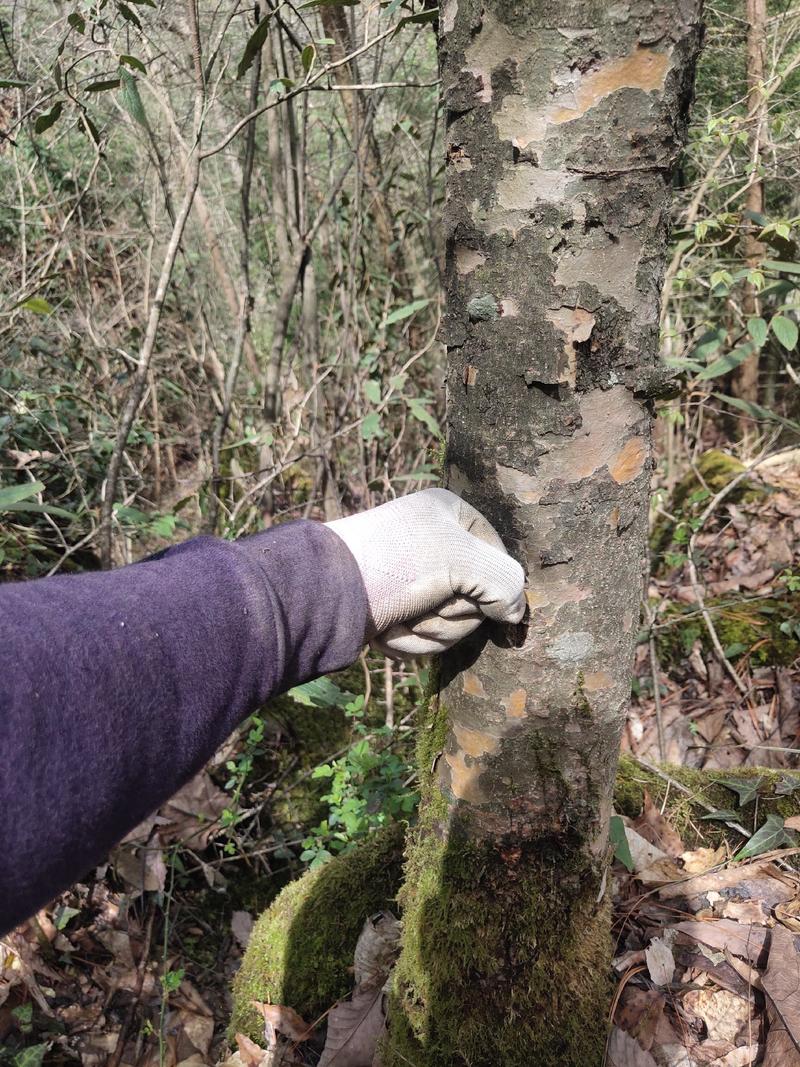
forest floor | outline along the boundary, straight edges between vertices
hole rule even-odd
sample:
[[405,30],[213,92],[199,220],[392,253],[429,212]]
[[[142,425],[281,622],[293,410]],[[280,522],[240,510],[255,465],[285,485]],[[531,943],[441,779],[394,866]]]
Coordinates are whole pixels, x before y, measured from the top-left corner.
[[[797,1067],[800,1063],[800,957],[794,935],[800,932],[800,877],[791,863],[800,850],[800,816],[781,814],[774,803],[800,789],[800,778],[794,776],[800,731],[800,597],[800,463],[797,452],[762,465],[717,503],[718,485],[686,486],[663,508],[655,529],[668,527],[649,591],[649,619],[637,650],[635,695],[622,745],[630,768],[641,768],[642,810],[624,813],[625,839],[613,868],[617,990],[606,1063],[615,1067]],[[216,761],[112,855],[110,862],[0,943],[0,1064],[20,1067],[79,1062],[86,1067],[198,1067],[225,1059],[231,986],[255,917],[290,876],[286,850],[298,844],[263,831],[263,847],[244,862],[225,864],[225,816],[231,797],[220,786],[247,740],[241,732]],[[249,1067],[276,1061],[248,1042],[229,1061]],[[718,772],[711,793],[701,784],[655,764]],[[754,771],[745,784],[724,785],[725,776],[750,767],[773,768],[773,776]],[[317,1062],[310,1046],[297,1049],[286,1062]],[[290,744],[279,730],[269,737],[276,748]],[[269,870],[274,883],[268,891],[257,888]],[[695,576],[688,559],[689,537],[698,568]],[[336,1067],[354,1064],[343,1048]]]

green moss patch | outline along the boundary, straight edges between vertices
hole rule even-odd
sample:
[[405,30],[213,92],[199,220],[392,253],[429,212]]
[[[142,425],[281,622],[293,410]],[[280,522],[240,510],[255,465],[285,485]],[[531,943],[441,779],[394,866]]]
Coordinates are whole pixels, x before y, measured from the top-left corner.
[[[799,656],[798,641],[793,633],[785,634],[781,628],[782,624],[796,622],[800,616],[800,594],[788,594],[781,597],[764,597],[733,602],[728,598],[710,598],[705,602],[723,647],[734,662],[746,656],[752,666],[789,665]],[[660,661],[665,668],[681,665],[698,639],[709,653],[712,647],[707,627],[696,607],[673,604],[663,613],[656,640]]]
[[372,836],[356,848],[288,885],[256,923],[241,967],[234,982],[234,1006],[231,1029],[259,1041],[263,1036],[263,1019],[251,1008],[251,1000],[289,1005],[310,1021],[317,1018],[350,990],[352,983],[353,952],[363,924],[368,915],[383,909],[398,910],[395,898],[401,879],[404,826],[397,824]]
[[[641,813],[646,789],[658,807],[665,803],[665,814],[682,838],[687,848],[706,846],[716,847],[725,839],[734,851],[742,847],[745,838],[720,822],[705,820],[709,806],[713,809],[735,809],[742,828],[753,832],[764,823],[769,814],[774,813],[786,818],[800,813],[800,790],[785,796],[776,790],[788,779],[800,781],[800,777],[784,770],[776,770],[754,767],[710,771],[667,765],[663,767],[665,777],[643,767],[629,755],[622,755],[617,774],[614,795],[614,804],[616,812],[635,818]],[[722,784],[723,778],[745,783],[761,779],[757,799],[739,809],[736,793]],[[669,778],[690,790],[688,794],[671,786]]]

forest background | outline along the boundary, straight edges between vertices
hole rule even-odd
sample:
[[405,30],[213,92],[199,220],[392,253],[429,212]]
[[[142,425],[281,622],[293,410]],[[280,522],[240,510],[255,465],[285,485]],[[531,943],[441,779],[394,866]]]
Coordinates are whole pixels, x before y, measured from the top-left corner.
[[[200,531],[233,538],[297,517],[332,519],[438,482],[442,458],[443,348],[437,340],[443,250],[444,142],[438,99],[435,8],[415,2],[222,5],[158,5],[153,1],[49,4],[30,0],[0,13],[0,569],[6,581],[127,563]],[[798,322],[800,187],[800,10],[771,1],[760,29],[763,70],[755,69],[744,2],[710,3],[689,142],[675,187],[675,222],[662,311],[662,353],[678,394],[659,401],[652,520],[652,574],[646,590],[625,747],[641,759],[720,769],[750,763],[793,768],[800,721],[797,645],[800,629]],[[306,868],[316,869],[386,824],[413,818],[417,797],[413,754],[415,710],[427,682],[427,663],[399,665],[370,652],[347,674],[300,687],[252,717],[196,781],[110,858],[110,863],[13,936],[33,982],[10,981],[0,1012],[0,1062],[185,1062],[214,1062],[230,1016],[229,986],[254,917]],[[723,510],[709,507],[734,478]]]

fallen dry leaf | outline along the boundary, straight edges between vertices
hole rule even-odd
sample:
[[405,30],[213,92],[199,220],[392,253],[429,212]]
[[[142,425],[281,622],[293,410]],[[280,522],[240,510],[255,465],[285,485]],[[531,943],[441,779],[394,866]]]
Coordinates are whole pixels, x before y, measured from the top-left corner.
[[385,1024],[384,996],[382,987],[356,990],[351,1000],[338,1003],[329,1013],[326,1043],[318,1067],[371,1067],[379,1039],[384,1030]]
[[763,927],[745,926],[728,919],[704,921],[683,921],[674,925],[674,929],[691,937],[697,941],[721,951],[727,948],[731,953],[744,957],[756,966],[764,948],[767,932]]
[[238,1033],[235,1036],[241,1064],[245,1067],[261,1067],[265,1060],[269,1056],[268,1050],[263,1049],[244,1034]]
[[651,1054],[643,1049],[636,1040],[620,1028],[615,1026],[612,1029],[608,1045],[608,1061],[609,1067],[658,1067],[657,1063]]
[[689,875],[697,875],[704,874],[725,861],[727,853],[724,844],[715,849],[703,847],[683,852],[679,857],[683,863],[684,872]]
[[659,809],[654,803],[648,791],[645,789],[642,814],[632,823],[633,828],[642,836],[656,846],[665,854],[673,859],[677,859],[684,851],[684,845],[679,835]]
[[763,900],[770,908],[781,901],[791,900],[795,893],[794,888],[781,879],[775,866],[768,862],[756,862],[700,875],[658,888],[659,899],[683,897],[689,900],[715,892],[731,898]]
[[762,978],[762,986],[783,1026],[797,1045],[800,1041],[800,956],[795,935],[782,926],[776,925],[772,932],[767,969]]
[[704,1022],[710,1040],[725,1041],[734,1043],[737,1036],[747,1025],[751,1015],[752,1007],[747,1000],[727,990],[708,987],[709,988],[691,990],[682,997],[683,1009],[690,1011]]
[[675,962],[672,950],[672,944],[675,936],[673,931],[667,930],[663,936],[652,939],[645,952],[645,957],[648,970],[651,979],[656,986],[665,986],[672,982],[675,969]]
[[683,873],[664,851],[644,838],[630,823],[624,816],[625,833],[631,855],[635,876],[644,884],[657,884],[683,877]]
[[759,1045],[755,1044],[751,1045],[744,1045],[733,1049],[725,1055],[711,1062],[710,1067],[749,1067],[756,1063],[761,1050]]
[[624,988],[614,1016],[615,1024],[648,1051],[652,1048],[664,1016],[666,1001],[665,995],[661,991],[654,989],[642,989],[628,983]]
[[181,983],[178,994],[173,994],[172,1003],[177,1010],[180,1023],[191,1044],[204,1056],[208,1053],[214,1033],[214,1020],[212,1011],[192,983],[185,979]]
[[369,917],[366,921],[359,936],[354,955],[354,974],[356,986],[370,987],[383,986],[399,951],[402,923],[390,911],[381,911]]
[[800,897],[797,897],[787,902],[777,904],[774,909],[775,918],[790,930],[794,932],[800,932]]
[[257,1001],[251,1001],[252,1006],[262,1015],[266,1023],[276,1031],[294,1041],[306,1041],[313,1031],[313,1026],[305,1021],[295,1010],[290,1007],[265,1003]]
[[740,901],[732,900],[726,902],[722,910],[722,916],[744,924],[770,925],[768,912],[760,900],[752,900]]

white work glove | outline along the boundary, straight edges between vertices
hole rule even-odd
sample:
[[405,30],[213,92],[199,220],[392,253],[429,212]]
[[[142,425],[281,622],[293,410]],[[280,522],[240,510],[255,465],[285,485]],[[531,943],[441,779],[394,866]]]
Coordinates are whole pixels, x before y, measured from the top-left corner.
[[475,630],[484,617],[503,622],[518,623],[525,612],[524,574],[521,566],[508,555],[497,532],[477,510],[445,489],[429,489],[391,501],[371,510],[327,524],[346,544],[358,564],[367,592],[371,620],[368,635],[373,646],[391,656],[416,655],[442,652]]

